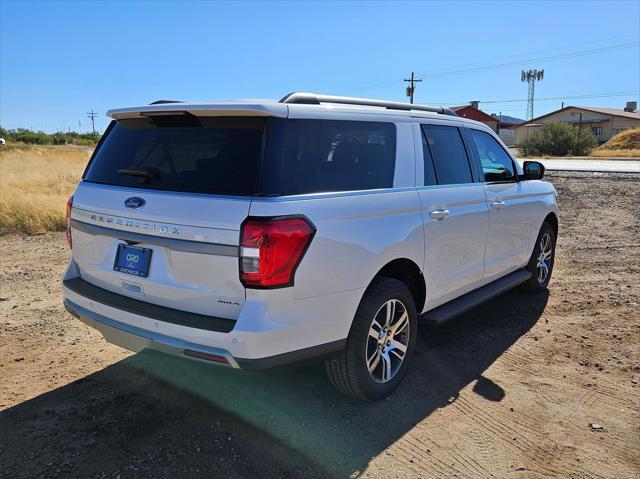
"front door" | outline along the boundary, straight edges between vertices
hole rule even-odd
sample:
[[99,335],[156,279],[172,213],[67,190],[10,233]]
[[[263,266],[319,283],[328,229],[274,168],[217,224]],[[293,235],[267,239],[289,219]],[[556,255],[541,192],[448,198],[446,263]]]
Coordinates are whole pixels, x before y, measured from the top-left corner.
[[469,127],[468,132],[476,155],[481,165],[485,183],[484,189],[489,210],[489,230],[484,260],[485,266],[484,282],[496,279],[523,266],[528,260],[531,252],[529,242],[533,227],[532,220],[535,216],[527,184],[518,180],[517,172],[513,160],[494,137],[487,132]]

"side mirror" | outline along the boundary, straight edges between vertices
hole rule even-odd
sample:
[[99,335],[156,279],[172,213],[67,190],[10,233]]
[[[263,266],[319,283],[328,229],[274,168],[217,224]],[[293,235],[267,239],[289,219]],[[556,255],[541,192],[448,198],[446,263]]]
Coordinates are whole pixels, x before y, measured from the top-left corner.
[[524,177],[527,180],[538,180],[542,179],[544,175],[545,169],[542,163],[535,161],[525,161],[523,165]]

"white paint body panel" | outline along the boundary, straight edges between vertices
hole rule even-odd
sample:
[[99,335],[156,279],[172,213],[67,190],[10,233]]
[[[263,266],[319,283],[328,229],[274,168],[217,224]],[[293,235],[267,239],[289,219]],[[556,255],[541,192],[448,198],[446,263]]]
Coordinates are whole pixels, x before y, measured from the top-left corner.
[[[74,246],[73,257],[84,279],[101,288],[136,299],[179,310],[231,319],[237,319],[245,298],[245,290],[239,280],[237,257],[203,254],[173,250],[167,247],[141,242],[137,246],[153,249],[148,278],[141,278],[113,271],[117,246],[125,241],[108,236],[88,234],[72,228]],[[249,213],[250,198],[228,198],[205,195],[179,195],[140,189],[110,187],[82,182],[74,194],[72,218],[83,223],[125,232],[130,232],[164,238],[172,238],[233,246],[239,244],[239,225]],[[143,196],[147,204],[137,210],[125,208],[125,200],[133,196]],[[142,295],[131,292],[130,284],[142,290]]]
[[[428,286],[426,309],[438,306],[477,287],[482,278],[484,270],[484,255],[487,236],[488,220],[487,204],[482,185],[471,184],[467,185],[448,185],[444,187],[426,187],[419,190],[424,226],[424,235],[426,254],[423,272]],[[442,209],[449,211],[449,216],[441,220],[430,219],[430,212]]]
[[485,267],[484,278],[492,280],[504,275],[505,271],[513,271],[523,266],[528,262],[531,252],[529,242],[533,229],[537,233],[541,224],[534,224],[535,212],[535,205],[530,194],[529,186],[526,181],[525,182],[509,183],[486,184],[484,188],[489,212],[489,222],[487,242],[485,257]]
[[[137,278],[112,271],[118,239],[73,230],[73,258],[64,278],[81,277],[90,283],[116,293],[175,309],[237,320],[234,329],[228,333],[213,332],[167,323],[105,306],[64,288],[65,297],[82,307],[131,326],[196,344],[224,349],[236,358],[259,359],[345,339],[366,287],[384,266],[395,259],[409,259],[422,270],[426,293],[423,313],[527,264],[541,222],[550,213],[558,214],[554,188],[544,181],[522,181],[518,183],[422,186],[424,174],[419,122],[479,128],[497,138],[486,126],[464,119],[420,112],[392,111],[376,108],[315,105],[286,105],[253,101],[246,104],[179,104],[116,110],[110,113],[115,118],[133,118],[141,112],[184,109],[202,115],[224,115],[233,110],[243,114],[270,115],[282,117],[394,122],[397,134],[394,185],[390,189],[265,198],[240,198],[131,189],[81,183],[75,194],[72,218],[91,224],[152,235],[172,236],[158,226],[179,227],[181,239],[234,246],[238,246],[240,225],[247,216],[305,215],[316,227],[316,233],[297,270],[293,286],[274,290],[245,289],[239,281],[238,257],[174,251],[169,247],[154,245],[149,278]],[[143,196],[147,205],[137,210],[128,210],[123,203],[130,196]],[[449,209],[449,217],[434,221],[428,213],[438,209]],[[123,288],[123,282],[138,285],[145,294],[142,298]],[[494,211],[490,205],[495,200],[504,201],[506,207]]]

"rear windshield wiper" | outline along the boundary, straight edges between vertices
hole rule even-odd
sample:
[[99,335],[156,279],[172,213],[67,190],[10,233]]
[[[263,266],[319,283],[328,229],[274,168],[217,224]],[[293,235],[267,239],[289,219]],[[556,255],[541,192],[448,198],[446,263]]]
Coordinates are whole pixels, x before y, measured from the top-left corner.
[[116,172],[122,175],[136,177],[144,178],[144,183],[147,184],[151,182],[152,180],[160,178],[160,175],[154,172],[146,170],[124,169],[120,169]]

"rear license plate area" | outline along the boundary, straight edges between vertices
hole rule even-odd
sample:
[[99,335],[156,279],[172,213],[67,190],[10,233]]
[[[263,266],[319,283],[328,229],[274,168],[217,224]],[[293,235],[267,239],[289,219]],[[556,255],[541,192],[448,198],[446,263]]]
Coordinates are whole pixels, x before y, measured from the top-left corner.
[[128,274],[139,277],[147,277],[152,253],[152,249],[134,246],[130,246],[125,244],[119,244],[117,250],[113,270],[119,272]]

